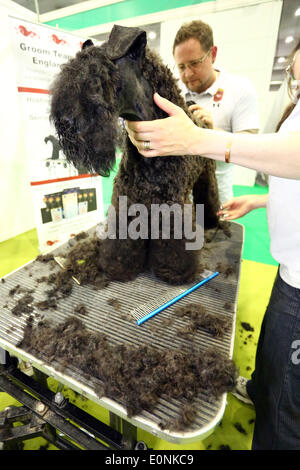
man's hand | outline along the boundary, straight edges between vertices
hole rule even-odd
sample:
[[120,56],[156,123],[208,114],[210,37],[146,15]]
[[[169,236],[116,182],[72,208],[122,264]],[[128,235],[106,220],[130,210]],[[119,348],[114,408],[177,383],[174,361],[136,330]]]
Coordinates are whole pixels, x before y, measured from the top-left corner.
[[202,120],[205,125],[207,125],[208,128],[213,129],[213,121],[211,113],[206,109],[202,107],[198,104],[193,104],[188,107],[189,110],[193,115],[195,117]]
[[225,202],[217,213],[217,215],[221,217],[221,219],[232,220],[239,218],[245,215],[254,209],[266,207],[268,195],[246,195],[244,196],[236,197],[232,199]]

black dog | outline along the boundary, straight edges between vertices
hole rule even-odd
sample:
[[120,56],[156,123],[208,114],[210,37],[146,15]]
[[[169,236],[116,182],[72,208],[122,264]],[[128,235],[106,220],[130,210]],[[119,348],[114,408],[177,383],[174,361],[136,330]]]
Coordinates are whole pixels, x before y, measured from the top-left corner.
[[[115,163],[115,144],[119,133],[118,120],[119,116],[129,120],[151,120],[166,117],[165,113],[154,104],[152,95],[156,92],[183,108],[191,118],[172,73],[162,62],[159,57],[146,46],[146,33],[140,29],[114,26],[108,41],[100,47],[93,46],[90,40],[81,51],[63,67],[52,87],[51,118],[55,125],[61,146],[68,160],[78,167],[84,167],[103,176],[108,176]],[[215,174],[215,162],[200,156],[159,157],[148,159],[141,156],[126,135],[121,163],[113,187],[112,204],[119,216],[119,196],[127,196],[127,204],[143,204],[150,212],[152,204],[178,204],[184,214],[184,204],[189,204],[193,193],[194,204],[205,204],[205,228],[218,227],[218,220],[216,213],[220,205]],[[105,239],[100,242],[98,268],[111,279],[128,280],[149,268],[161,279],[171,283],[181,283],[194,280],[199,272],[199,254],[195,251],[186,249],[187,238],[176,239],[174,235],[174,221],[172,218],[171,237],[163,240],[161,225],[159,239],[119,239],[117,228],[116,239]],[[128,216],[128,224],[134,219]]]

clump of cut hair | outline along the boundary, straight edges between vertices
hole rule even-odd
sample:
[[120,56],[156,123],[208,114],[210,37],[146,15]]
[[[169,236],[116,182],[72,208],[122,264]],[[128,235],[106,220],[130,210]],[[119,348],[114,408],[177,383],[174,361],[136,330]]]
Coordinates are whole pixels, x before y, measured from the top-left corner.
[[[137,347],[126,344],[111,344],[105,335],[100,333],[96,334],[89,332],[80,319],[71,316],[57,326],[53,326],[47,321],[40,321],[34,329],[31,322],[27,323],[24,334],[24,338],[20,347],[49,363],[56,361],[64,368],[71,363],[88,378],[97,379],[98,385],[93,379],[93,386],[99,397],[106,396],[122,404],[126,409],[129,417],[139,414],[143,410],[153,411],[160,397],[164,396],[167,400],[176,399],[183,403],[173,426],[185,428],[196,419],[196,410],[193,405],[195,400],[200,393],[205,391],[211,398],[219,397],[222,393],[232,390],[235,384],[237,372],[234,362],[215,350],[208,350],[203,353],[194,351],[188,355],[179,350],[173,350],[169,349],[159,350],[147,345]],[[172,427],[172,423],[168,423],[168,427]]]

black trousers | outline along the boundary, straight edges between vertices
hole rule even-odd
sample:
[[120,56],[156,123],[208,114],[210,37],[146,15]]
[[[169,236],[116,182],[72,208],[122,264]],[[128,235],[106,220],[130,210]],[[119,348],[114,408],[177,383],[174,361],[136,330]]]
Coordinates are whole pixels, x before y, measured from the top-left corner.
[[267,450],[271,449],[282,450],[300,450],[300,290],[292,287],[283,281],[278,273],[273,287],[271,297],[262,324],[256,355],[255,369],[250,380],[247,384],[247,391],[254,403],[256,412],[256,419],[252,446],[252,450]]

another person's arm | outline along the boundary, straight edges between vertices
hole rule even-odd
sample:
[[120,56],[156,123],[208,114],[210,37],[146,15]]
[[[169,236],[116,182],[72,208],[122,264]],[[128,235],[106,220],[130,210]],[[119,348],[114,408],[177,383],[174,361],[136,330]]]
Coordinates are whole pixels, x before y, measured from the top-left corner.
[[255,209],[261,208],[265,208],[267,204],[268,196],[267,194],[263,195],[246,195],[238,197],[233,198],[223,204],[217,214],[218,215],[227,220],[233,220],[241,217],[245,215]]
[[[190,120],[182,109],[155,93],[154,102],[170,116],[161,120],[138,122],[127,122],[126,126],[131,140],[143,156],[150,157],[172,155],[201,155],[224,162],[227,147],[231,144],[230,162],[271,175],[294,179],[300,179],[300,131],[271,134],[251,134],[231,133],[199,128]],[[150,150],[144,150],[144,141],[150,141]]]

